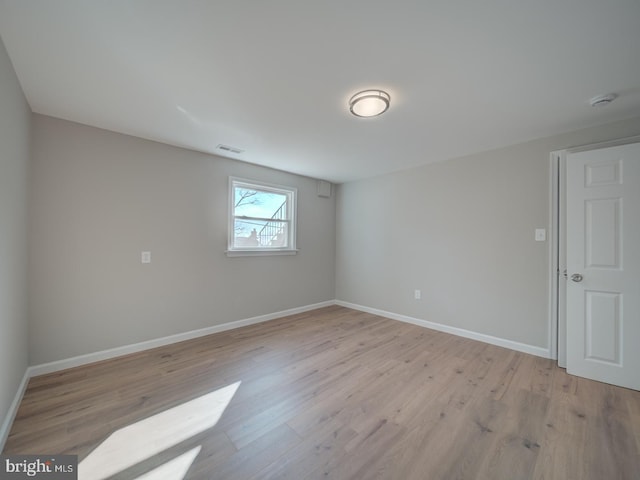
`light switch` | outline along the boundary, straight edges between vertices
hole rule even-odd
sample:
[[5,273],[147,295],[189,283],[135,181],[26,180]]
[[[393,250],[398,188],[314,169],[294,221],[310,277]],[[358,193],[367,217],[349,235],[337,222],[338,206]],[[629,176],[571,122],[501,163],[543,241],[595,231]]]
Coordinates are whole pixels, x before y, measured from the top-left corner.
[[151,263],[151,252],[149,251],[143,251],[141,254],[141,263],[146,264]]
[[539,242],[541,242],[546,241],[546,229],[535,229],[535,240]]

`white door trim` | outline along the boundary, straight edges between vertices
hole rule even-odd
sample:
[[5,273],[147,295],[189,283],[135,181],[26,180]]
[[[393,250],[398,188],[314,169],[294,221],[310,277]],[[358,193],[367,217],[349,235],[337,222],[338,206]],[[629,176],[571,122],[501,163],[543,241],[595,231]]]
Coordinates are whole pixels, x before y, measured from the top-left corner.
[[555,342],[550,341],[552,358],[557,359],[560,367],[566,368],[566,322],[565,301],[566,288],[564,272],[566,268],[565,227],[565,219],[564,212],[566,212],[564,191],[565,173],[565,166],[567,150],[553,151],[550,156],[551,166],[551,231],[550,236],[551,240],[550,281],[550,308],[549,335]]
[[550,154],[551,171],[550,176],[551,193],[550,212],[550,237],[549,296],[549,343],[550,355],[552,359],[557,359],[560,366],[566,365],[565,345],[561,344],[566,340],[560,329],[561,321],[561,301],[559,297],[562,290],[559,284],[562,271],[560,267],[563,259],[560,258],[560,249],[561,241],[564,235],[561,223],[561,194],[564,190],[559,183],[564,180],[561,172],[564,168],[565,151],[555,151]]
[[565,215],[566,209],[565,184],[566,154],[618,146],[640,142],[640,135],[553,151],[550,155],[551,171],[550,177],[551,189],[550,216],[551,220],[550,231],[550,257],[549,280],[549,345],[551,357],[558,360],[558,365],[566,369],[566,282],[563,274],[566,267],[566,222]]

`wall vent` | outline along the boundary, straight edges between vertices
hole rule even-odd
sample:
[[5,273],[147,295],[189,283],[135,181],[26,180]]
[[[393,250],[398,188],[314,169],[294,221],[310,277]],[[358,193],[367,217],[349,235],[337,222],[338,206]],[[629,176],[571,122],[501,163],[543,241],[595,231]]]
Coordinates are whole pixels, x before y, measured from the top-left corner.
[[331,197],[331,183],[322,180],[318,180],[317,183],[317,195],[320,197],[327,198]]
[[222,144],[218,144],[216,148],[227,153],[240,154],[244,151],[238,148]]

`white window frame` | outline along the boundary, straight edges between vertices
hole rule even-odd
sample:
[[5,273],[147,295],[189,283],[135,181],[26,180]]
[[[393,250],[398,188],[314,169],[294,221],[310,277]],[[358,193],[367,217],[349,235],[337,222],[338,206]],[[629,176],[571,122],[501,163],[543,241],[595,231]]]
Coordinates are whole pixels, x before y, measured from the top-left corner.
[[[226,252],[227,256],[254,256],[277,255],[295,255],[298,251],[296,247],[297,227],[297,188],[273,184],[259,181],[251,180],[235,177],[229,177],[228,224],[228,243]],[[255,246],[235,246],[235,222],[236,218],[241,218],[246,219],[251,217],[241,217],[235,215],[235,191],[237,187],[272,193],[282,194],[287,196],[288,212],[288,216],[287,220],[289,224],[288,232],[287,247]]]

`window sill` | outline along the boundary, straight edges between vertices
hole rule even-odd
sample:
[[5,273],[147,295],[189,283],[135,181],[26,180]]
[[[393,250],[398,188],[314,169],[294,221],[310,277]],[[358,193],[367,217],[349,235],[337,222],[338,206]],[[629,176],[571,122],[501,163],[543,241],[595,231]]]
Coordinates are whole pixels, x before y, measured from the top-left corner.
[[256,256],[273,256],[292,255],[296,255],[299,250],[295,249],[293,250],[229,250],[225,251],[226,257]]

